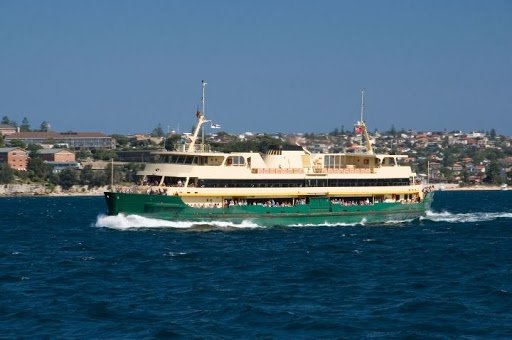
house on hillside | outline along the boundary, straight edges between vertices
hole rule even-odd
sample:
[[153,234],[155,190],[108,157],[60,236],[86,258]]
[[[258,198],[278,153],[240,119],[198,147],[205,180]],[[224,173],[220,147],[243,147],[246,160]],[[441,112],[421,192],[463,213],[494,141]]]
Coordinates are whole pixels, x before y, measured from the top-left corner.
[[13,169],[20,171],[26,171],[28,164],[28,153],[24,150],[20,148],[14,147],[9,148],[0,148],[0,163],[5,163],[9,165]]
[[54,174],[66,169],[81,169],[82,167],[80,163],[76,161],[76,158],[74,153],[68,150],[62,149],[41,149],[36,152],[43,161],[48,164],[52,166]]
[[42,160],[49,162],[75,162],[76,160],[75,154],[73,152],[63,149],[41,149],[37,151],[37,153]]

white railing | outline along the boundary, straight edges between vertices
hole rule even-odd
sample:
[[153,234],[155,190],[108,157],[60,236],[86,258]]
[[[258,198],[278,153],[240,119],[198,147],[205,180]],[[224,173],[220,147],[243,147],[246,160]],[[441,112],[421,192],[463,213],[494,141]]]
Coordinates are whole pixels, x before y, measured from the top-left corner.
[[[190,145],[190,143],[178,143],[173,145],[173,147],[174,151],[183,152],[188,152]],[[211,152],[211,150],[210,145],[206,144],[195,144],[194,147],[193,152]]]

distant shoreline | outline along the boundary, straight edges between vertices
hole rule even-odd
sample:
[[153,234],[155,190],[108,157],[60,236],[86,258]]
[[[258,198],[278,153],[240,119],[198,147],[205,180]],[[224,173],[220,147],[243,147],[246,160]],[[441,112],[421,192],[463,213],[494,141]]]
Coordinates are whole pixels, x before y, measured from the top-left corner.
[[436,191],[499,191],[504,190],[500,187],[502,186],[494,185],[478,185],[464,186],[460,186],[457,184],[434,184],[434,187]]
[[59,185],[50,189],[46,184],[38,183],[34,183],[32,184],[4,184],[0,185],[0,197],[52,197],[75,196],[102,196],[104,192],[108,190],[108,186],[89,188],[86,186],[74,186],[69,190],[63,190]]
[[[0,197],[64,197],[68,196],[85,197],[98,197],[103,196],[104,192],[109,190],[108,186],[93,188],[87,188],[87,186],[74,186],[69,190],[63,190],[58,186],[50,190],[45,184],[4,184],[0,186]],[[486,185],[460,186],[457,184],[433,184],[435,191],[498,191],[503,190],[500,186],[494,185]]]

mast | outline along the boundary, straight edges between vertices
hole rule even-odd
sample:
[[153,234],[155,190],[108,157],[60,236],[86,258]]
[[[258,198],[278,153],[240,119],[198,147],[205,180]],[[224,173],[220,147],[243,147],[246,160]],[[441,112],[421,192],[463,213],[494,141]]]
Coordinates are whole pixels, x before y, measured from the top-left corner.
[[[205,113],[205,90],[207,83],[205,80],[202,80],[202,95],[201,99],[202,105],[202,110],[201,112],[204,117]],[[201,128],[202,134],[202,139],[201,144],[204,145],[204,130],[205,129]]]
[[114,189],[114,160],[115,159],[111,158],[111,178],[110,189],[113,193]]
[[362,130],[361,132],[363,135],[365,139],[367,152],[369,154],[374,154],[370,139],[368,134],[367,127],[364,121],[364,90],[365,89],[361,90],[361,103],[360,120],[358,123],[358,128]]
[[201,97],[202,105],[202,112],[198,111],[197,110],[196,114],[198,121],[193,134],[191,137],[191,139],[187,152],[194,152],[195,150],[195,143],[199,134],[200,129],[202,132],[202,145],[204,148],[204,130],[202,129],[202,125],[208,121],[205,118],[204,112],[205,108],[205,90],[206,84],[207,84],[205,80],[202,80],[202,99]]
[[361,92],[361,103],[360,118],[360,122],[363,123],[364,107],[364,89],[362,89]]

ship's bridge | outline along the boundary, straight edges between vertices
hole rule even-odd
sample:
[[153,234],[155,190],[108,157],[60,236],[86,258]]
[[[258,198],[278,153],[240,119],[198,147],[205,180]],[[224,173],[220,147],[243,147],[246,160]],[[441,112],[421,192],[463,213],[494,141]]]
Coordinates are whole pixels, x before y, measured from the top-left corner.
[[269,168],[288,168],[288,169],[309,167],[309,153],[302,146],[296,145],[282,145],[278,146],[270,146],[266,153],[262,155],[263,161],[265,162],[265,166]]

